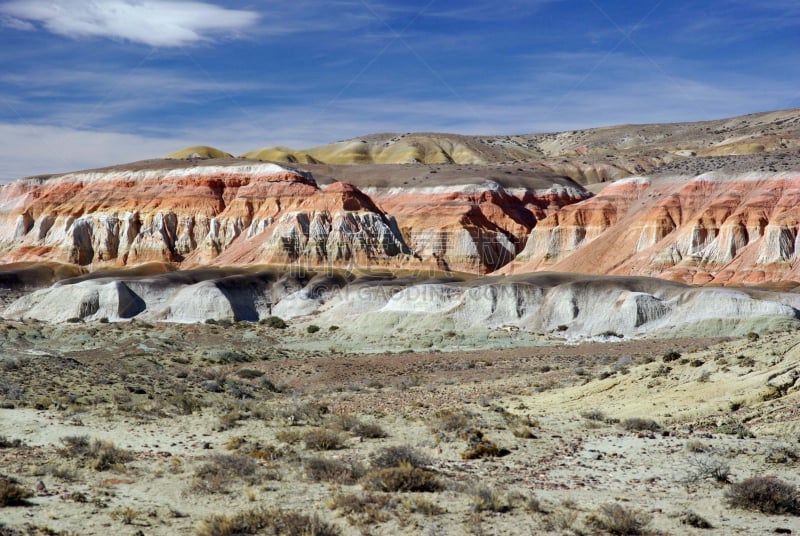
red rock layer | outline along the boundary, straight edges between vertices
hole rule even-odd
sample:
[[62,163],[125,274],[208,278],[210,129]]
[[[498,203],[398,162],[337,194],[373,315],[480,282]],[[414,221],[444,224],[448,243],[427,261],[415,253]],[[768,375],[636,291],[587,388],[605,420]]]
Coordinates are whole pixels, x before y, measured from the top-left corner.
[[370,189],[371,197],[350,184],[337,182],[320,189],[310,175],[271,164],[234,164],[154,169],[117,169],[19,181],[0,189],[0,262],[51,260],[92,267],[133,265],[154,261],[178,262],[181,267],[270,263],[290,264],[432,268],[488,273],[511,261],[522,249],[529,233],[538,220],[591,194],[578,187],[554,186],[547,190],[505,189],[495,183],[413,189]]
[[564,206],[586,198],[591,195],[582,190],[558,186],[543,190],[511,189],[507,190],[492,182],[479,185],[472,185],[414,188],[368,189],[369,193],[381,208],[396,219],[400,231],[411,248],[421,257],[437,259],[439,268],[476,273],[487,273],[500,268],[512,260],[524,247],[531,229],[542,219]]
[[[338,185],[321,191],[310,176],[271,165],[250,166],[212,166],[182,169],[70,174],[45,180],[27,179],[0,189],[0,249],[3,263],[21,260],[55,260],[82,265],[133,265],[155,260],[181,263],[186,266],[226,260],[219,255],[235,244],[261,234],[269,247],[250,254],[248,262],[269,262],[277,259],[303,261],[310,257],[303,248],[308,241],[309,229],[301,221],[322,218],[334,222],[340,219],[369,220],[370,227],[347,228],[334,239],[340,243],[338,257],[330,260],[326,254],[311,257],[314,263],[362,261],[366,259],[402,264],[413,261],[400,237],[392,233],[387,219],[367,197],[351,187]],[[300,222],[296,240],[286,240],[277,232],[289,219]],[[330,236],[318,236],[319,240],[327,241]]]
[[762,175],[731,177],[713,175],[675,179],[628,179],[609,185],[594,198],[569,206],[540,222],[531,234],[526,248],[515,261],[504,269],[505,273],[532,271],[563,271],[618,275],[648,275],[698,284],[753,284],[791,279],[800,280],[800,176]]

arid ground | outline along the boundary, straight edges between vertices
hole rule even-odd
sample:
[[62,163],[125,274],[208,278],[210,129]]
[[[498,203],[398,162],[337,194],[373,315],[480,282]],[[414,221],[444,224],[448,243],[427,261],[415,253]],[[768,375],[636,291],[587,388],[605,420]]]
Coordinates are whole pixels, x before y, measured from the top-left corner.
[[[139,322],[51,324],[1,321],[0,402],[0,534],[426,534],[756,534],[797,532],[800,525],[796,487],[800,482],[800,396],[796,382],[800,365],[800,340],[794,331],[737,339],[648,340],[570,345],[552,339],[534,347],[481,351],[359,355],[317,350],[332,331],[290,325],[283,330],[264,323],[177,325]],[[767,502],[752,498],[760,486],[768,487]]]

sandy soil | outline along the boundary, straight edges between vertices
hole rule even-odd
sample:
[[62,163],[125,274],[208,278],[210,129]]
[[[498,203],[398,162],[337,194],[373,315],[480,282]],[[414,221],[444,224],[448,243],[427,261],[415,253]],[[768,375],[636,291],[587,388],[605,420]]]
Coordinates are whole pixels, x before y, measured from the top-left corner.
[[[733,509],[725,499],[732,485],[709,478],[709,466],[726,468],[731,483],[766,473],[798,485],[799,393],[791,379],[800,365],[796,333],[767,334],[759,339],[643,341],[460,352],[353,355],[284,348],[294,335],[256,325],[213,326],[85,325],[56,326],[2,322],[0,326],[2,353],[0,388],[0,468],[33,494],[27,505],[0,507],[3,534],[204,534],[208,517],[267,507],[313,514],[347,534],[603,534],[603,505],[617,504],[647,520],[641,531],[646,534],[755,534],[799,527],[800,517]],[[435,493],[384,493],[365,490],[367,481],[336,476],[321,481],[307,469],[318,458],[361,465],[368,472],[374,455],[389,446],[409,447],[428,459],[424,465],[443,485]],[[113,442],[120,462],[98,468],[94,455],[71,450],[63,438],[79,436]],[[477,429],[506,455],[464,460]],[[337,433],[343,443],[336,450],[316,451],[304,435],[321,429]],[[659,429],[625,429],[625,418],[655,419]],[[702,530],[684,523],[690,510],[715,527]],[[226,469],[218,482],[202,471],[216,460]],[[345,512],[343,496],[361,505],[363,512]],[[352,423],[377,425],[387,436],[380,437]],[[235,475],[242,458],[255,462],[242,475]]]

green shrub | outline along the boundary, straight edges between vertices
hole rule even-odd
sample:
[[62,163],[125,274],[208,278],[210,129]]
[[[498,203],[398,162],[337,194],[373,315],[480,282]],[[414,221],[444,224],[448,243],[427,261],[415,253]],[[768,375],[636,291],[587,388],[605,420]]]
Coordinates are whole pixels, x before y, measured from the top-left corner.
[[288,327],[286,322],[281,318],[277,316],[272,316],[260,320],[258,324],[265,325],[270,328],[281,329],[285,329]]
[[318,326],[313,324],[308,326],[307,326],[306,330],[308,334],[313,334],[319,331],[320,331],[321,328]]

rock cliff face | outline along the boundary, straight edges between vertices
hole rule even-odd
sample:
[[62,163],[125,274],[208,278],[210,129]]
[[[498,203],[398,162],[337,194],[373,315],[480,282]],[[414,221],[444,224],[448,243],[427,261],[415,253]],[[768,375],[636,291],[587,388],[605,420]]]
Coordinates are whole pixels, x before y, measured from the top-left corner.
[[758,283],[800,278],[800,210],[800,174],[772,174],[756,173],[733,175],[712,173],[694,177],[636,178],[626,179],[609,185],[593,198],[567,207],[541,221],[532,232],[524,250],[504,271],[508,273],[547,270],[619,275],[648,275],[696,284]]
[[0,262],[51,260],[94,268],[135,265],[155,261],[177,263],[181,268],[210,265],[281,264],[442,269],[488,273],[508,263],[521,251],[535,223],[563,206],[591,196],[577,185],[545,188],[504,188],[495,181],[427,188],[374,188],[364,191],[342,181],[319,186],[311,174],[271,164],[231,159],[211,159],[199,164],[191,159],[154,161],[94,171],[25,179],[0,188]]
[[396,218],[399,229],[409,245],[419,257],[435,259],[439,269],[480,273],[491,272],[509,263],[524,247],[528,234],[538,221],[557,211],[561,207],[589,197],[588,193],[577,187],[554,185],[546,189],[504,188],[494,181],[487,181],[482,184],[412,188],[364,188],[366,192],[387,212]]
[[388,272],[355,274],[340,270],[309,271],[276,269],[254,273],[241,269],[187,271],[148,276],[78,277],[21,297],[2,312],[5,318],[61,322],[74,318],[115,321],[132,318],[173,322],[203,322],[208,319],[257,321],[271,315],[342,327],[343,332],[357,336],[402,330],[408,333],[453,329],[475,333],[519,329],[530,333],[553,334],[569,339],[635,337],[645,335],[742,335],[753,329],[797,326],[799,295],[716,288],[700,288],[649,278],[579,276],[572,274],[528,274],[513,277],[441,278],[428,279],[423,275],[397,277]]
[[[411,260],[410,251],[396,232],[392,221],[358,190],[342,185],[321,190],[310,175],[271,164],[183,166],[76,173],[44,179],[24,179],[0,189],[0,243],[4,262],[47,259],[82,265],[132,265],[152,261],[165,261],[191,265],[218,262],[299,262],[340,264],[393,262],[400,265]],[[230,257],[221,256],[230,249]]]

